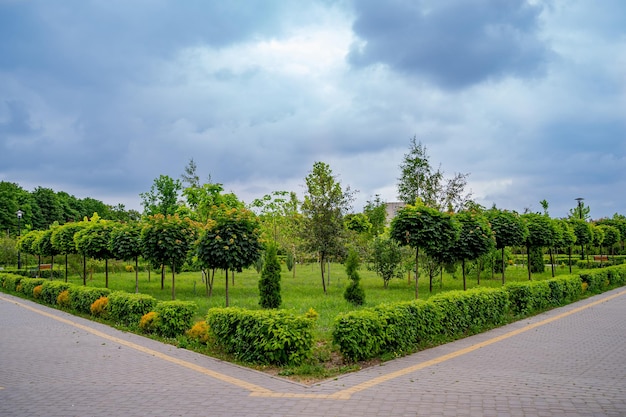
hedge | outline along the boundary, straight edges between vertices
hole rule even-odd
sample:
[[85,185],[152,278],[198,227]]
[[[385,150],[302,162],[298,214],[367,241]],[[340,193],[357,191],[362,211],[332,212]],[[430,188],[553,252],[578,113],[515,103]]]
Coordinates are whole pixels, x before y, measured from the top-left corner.
[[58,295],[62,292],[69,289],[72,284],[61,281],[54,281],[46,280],[42,283],[41,300],[47,304],[52,305],[56,305],[57,301]]
[[78,285],[73,285],[69,287],[70,301],[71,308],[72,308],[79,312],[87,314],[91,313],[90,309],[92,304],[101,297],[108,297],[111,292],[108,288],[89,287]]
[[155,330],[162,336],[167,337],[174,337],[185,333],[193,325],[193,318],[197,310],[197,306],[194,302],[184,301],[177,301],[166,301],[157,303],[155,310],[158,317],[158,323]]
[[131,326],[138,324],[143,315],[153,310],[157,304],[157,300],[153,297],[149,295],[133,293],[128,293],[121,291],[113,291],[108,296],[108,305],[107,309],[109,318],[116,322]]
[[245,362],[264,364],[273,364],[280,365],[301,363],[311,355],[313,344],[313,326],[314,320],[308,317],[295,315],[282,310],[263,310],[255,311],[232,307],[226,308],[213,308],[209,309],[206,320],[210,331],[219,345],[228,353],[233,354],[236,358]]

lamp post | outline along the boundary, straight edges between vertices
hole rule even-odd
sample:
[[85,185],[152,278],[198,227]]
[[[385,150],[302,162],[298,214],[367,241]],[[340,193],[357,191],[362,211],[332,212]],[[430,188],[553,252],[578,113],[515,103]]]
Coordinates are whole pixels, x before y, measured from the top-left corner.
[[[17,213],[18,223],[18,241],[19,241],[21,234],[21,219],[24,213],[22,211],[18,209]],[[19,248],[19,244],[18,246],[18,250],[17,254],[18,260],[18,270],[22,269],[21,268],[21,256]]]
[[[578,212],[580,220],[584,220],[583,217],[583,205],[582,201],[585,199],[580,197],[575,199],[578,203]],[[583,260],[585,259],[584,250],[584,245],[581,241],[581,259]]]

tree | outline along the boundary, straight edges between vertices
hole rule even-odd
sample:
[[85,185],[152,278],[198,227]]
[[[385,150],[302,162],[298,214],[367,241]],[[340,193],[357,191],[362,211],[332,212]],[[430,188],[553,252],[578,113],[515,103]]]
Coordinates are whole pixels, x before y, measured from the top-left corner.
[[[105,261],[105,287],[108,288],[108,259],[113,257],[109,247],[110,234],[112,226],[110,221],[100,219],[96,213],[90,220],[85,227],[78,231],[74,236],[74,241],[78,253],[86,257]],[[83,276],[84,285],[86,285],[86,271],[84,268],[84,278]]]
[[382,237],[378,236],[372,242],[372,248],[371,252],[372,256],[371,263],[372,261],[371,269],[379,275],[383,280],[384,288],[388,288],[389,281],[394,278],[401,278],[403,273],[402,266],[402,251],[397,241],[391,239],[387,237]]
[[281,276],[281,267],[277,255],[277,247],[275,243],[270,243],[266,249],[265,254],[265,259],[258,286],[259,287],[260,299],[259,304],[264,308],[279,308],[282,301],[281,296],[281,288],[280,284]]
[[570,218],[569,221],[574,231],[576,237],[576,241],[581,247],[581,259],[584,260],[585,258],[584,251],[584,247],[592,242],[593,238],[593,234],[592,230],[591,225],[582,219],[574,218]]
[[470,198],[470,194],[465,194],[468,174],[455,174],[452,178],[446,179],[443,171],[439,168],[435,171],[431,166],[426,147],[414,137],[411,140],[409,151],[405,156],[400,166],[401,176],[398,180],[398,191],[400,200],[407,204],[414,204],[418,198],[427,206],[441,211],[448,210],[458,211],[465,207]]
[[358,273],[360,262],[358,253],[352,248],[348,253],[345,263],[345,269],[349,279],[350,279],[350,283],[346,288],[344,295],[344,299],[354,305],[357,306],[363,305],[365,301],[365,294],[360,282],[360,276]]
[[86,226],[84,222],[70,222],[55,228],[51,237],[51,242],[60,254],[65,255],[65,280],[67,283],[68,277],[68,255],[78,253],[74,239],[74,235],[79,231]]
[[135,260],[135,292],[138,293],[138,258],[142,255],[141,235],[142,225],[138,222],[133,222],[129,223],[117,223],[110,233],[109,248],[115,258],[126,261]]
[[178,197],[182,187],[179,180],[175,180],[166,175],[160,175],[154,182],[149,192],[141,193],[140,195],[144,209],[144,214],[149,216],[159,214],[166,216],[175,214],[178,207]]
[[563,219],[555,219],[554,222],[555,227],[558,231],[557,233],[558,239],[555,246],[562,248],[567,248],[568,252],[568,257],[569,271],[571,275],[572,270],[571,268],[572,264],[571,259],[572,247],[576,241],[576,236],[572,227],[568,221]]
[[613,255],[613,250],[615,245],[620,242],[621,238],[620,230],[616,227],[609,225],[603,225],[601,224],[596,227],[602,229],[604,233],[603,245],[609,250],[610,254]]
[[[526,239],[526,243],[528,263],[528,279],[532,280],[532,272],[538,272],[542,272],[545,267],[543,261],[542,248],[551,246],[555,242],[554,235],[555,237],[554,227],[550,218],[541,214],[531,213],[527,213],[522,216],[528,230],[528,234]],[[531,258],[535,259],[535,262],[531,262]],[[534,271],[532,266],[535,265]]]
[[497,249],[501,250],[502,258],[502,284],[505,284],[505,260],[504,251],[506,247],[519,246],[524,244],[528,233],[528,229],[523,221],[517,213],[504,210],[498,210],[495,207],[488,212],[488,218],[490,222],[491,228],[495,235]]
[[[172,276],[171,295],[173,300],[175,300],[175,280],[176,272],[184,264],[191,249],[196,236],[197,226],[193,221],[187,218],[181,218],[177,215],[168,215],[157,214],[147,217],[143,223],[143,227],[141,231],[141,252],[156,265],[167,265],[171,266]],[[163,268],[162,270],[162,290],[163,288]]]
[[325,263],[329,256],[340,252],[342,245],[341,239],[343,232],[343,217],[350,210],[353,199],[353,193],[348,186],[344,191],[340,184],[333,175],[329,165],[322,162],[315,162],[312,170],[306,178],[306,192],[302,206],[302,212],[304,216],[304,225],[302,237],[306,246],[310,251],[318,253],[321,269],[321,275],[324,293],[326,293],[326,284],[324,272]]
[[455,219],[460,225],[460,232],[457,239],[453,243],[451,250],[452,257],[462,262],[463,287],[466,291],[466,283],[465,262],[468,260],[474,260],[490,252],[495,246],[495,238],[486,217],[480,214],[474,212],[464,211],[455,215]]
[[37,230],[32,230],[27,233],[21,236],[17,243],[18,251],[33,255],[37,255],[39,250],[35,247],[35,243],[38,238],[41,231]]
[[370,234],[375,237],[383,233],[385,228],[387,224],[387,218],[386,203],[381,200],[379,195],[377,194],[372,201],[368,200],[365,205],[363,210],[363,214],[367,217],[371,226]]
[[31,194],[33,202],[34,208],[36,212],[32,219],[33,227],[40,230],[47,229],[49,225],[53,224],[55,221],[61,223],[65,221],[62,208],[58,198],[55,192],[49,188],[37,187]]
[[436,256],[444,251],[453,245],[458,236],[458,226],[449,214],[440,212],[434,208],[426,207],[419,200],[415,206],[408,205],[401,209],[392,221],[390,231],[390,237],[402,245],[410,245],[415,251],[415,267],[416,275],[415,292],[416,300],[418,297],[419,269],[419,251],[422,247],[428,256]]
[[227,272],[225,292],[226,298],[226,306],[229,306],[228,279],[228,271],[246,268],[254,264],[261,254],[260,233],[258,221],[252,212],[246,209],[231,208],[222,213],[217,219],[208,221],[196,247],[198,259],[203,266],[212,269],[222,269]]
[[56,223],[48,229],[39,233],[36,239],[33,244],[36,249],[37,254],[41,256],[51,256],[51,263],[50,278],[53,279],[54,263],[54,256],[60,254],[60,251],[52,244],[51,239],[54,229],[59,228],[58,223]]

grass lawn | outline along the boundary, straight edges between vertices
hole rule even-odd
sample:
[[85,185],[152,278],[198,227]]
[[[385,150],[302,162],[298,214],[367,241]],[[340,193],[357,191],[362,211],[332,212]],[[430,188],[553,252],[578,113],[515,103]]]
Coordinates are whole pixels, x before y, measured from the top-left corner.
[[[341,264],[330,264],[330,282],[327,286],[327,294],[323,292],[319,264],[298,265],[295,278],[284,266],[281,280],[282,308],[303,314],[311,308],[319,313],[315,335],[322,342],[330,340],[333,320],[340,313],[356,309],[342,297],[349,280]],[[225,276],[223,271],[216,271],[212,296],[207,298],[205,285],[200,272],[184,272],[176,275],[175,285],[176,299],[193,301],[199,306],[197,320],[203,320],[209,308],[225,306]],[[384,303],[413,300],[415,296],[414,280],[409,284],[407,275],[402,279],[391,280],[387,289],[383,288],[383,280],[370,271],[363,268],[359,271],[366,298],[365,308]],[[253,269],[248,269],[236,274],[233,282],[229,276],[229,305],[250,309],[259,309],[259,299],[258,282],[260,275]],[[139,272],[139,292],[151,295],[160,300],[171,300],[171,272],[167,271],[163,290],[159,271],[152,271],[149,280],[147,272]],[[461,275],[457,270],[455,278],[445,272],[441,281],[438,277],[433,284],[433,292],[429,293],[429,278],[422,273],[420,277],[419,298],[424,299],[443,291],[462,290],[463,286]],[[109,289],[134,292],[135,284],[135,272],[109,272]],[[528,280],[527,269],[522,266],[509,266],[506,272],[506,282]],[[480,287],[501,287],[501,275],[497,274],[492,278],[491,273],[482,272]],[[87,282],[88,286],[105,287],[105,273],[95,273]],[[478,286],[476,273],[467,276],[467,289]],[[533,274],[534,280],[551,278],[551,270],[547,269],[543,274]],[[82,278],[75,274],[69,277],[69,281],[82,285]],[[555,270],[557,275],[569,274],[569,268],[560,267]]]

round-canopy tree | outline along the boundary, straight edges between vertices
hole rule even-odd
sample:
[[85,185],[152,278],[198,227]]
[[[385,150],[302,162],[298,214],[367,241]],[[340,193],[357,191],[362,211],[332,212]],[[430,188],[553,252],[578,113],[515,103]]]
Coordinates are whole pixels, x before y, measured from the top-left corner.
[[424,250],[428,256],[437,256],[453,245],[458,236],[459,230],[458,226],[449,214],[424,206],[419,200],[415,206],[408,205],[401,209],[391,223],[390,234],[391,238],[395,240],[402,245],[408,245],[415,249],[415,266],[416,272],[415,295],[418,299],[419,263],[418,259],[420,247]]
[[486,217],[477,213],[468,211],[464,211],[455,215],[455,219],[460,225],[460,232],[457,239],[454,242],[450,250],[451,254],[454,259],[461,260],[462,264],[463,287],[466,291],[466,282],[465,261],[477,259],[481,256],[491,251],[495,246],[495,238],[488,221]]
[[558,239],[555,245],[560,248],[567,248],[568,254],[569,272],[572,273],[571,266],[572,264],[571,259],[572,247],[576,242],[576,236],[572,227],[568,221],[563,219],[555,219],[554,222],[555,228],[558,229],[558,234],[557,232]]
[[137,222],[131,222],[129,223],[117,223],[111,231],[109,244],[109,248],[114,257],[118,259],[127,261],[131,260],[135,260],[135,292],[138,293],[138,258],[142,255],[141,236],[141,225]]
[[[109,248],[110,232],[112,227],[110,221],[102,220],[95,214],[83,229],[78,231],[74,236],[74,241],[76,245],[77,252],[81,254],[85,257],[101,260],[105,260],[105,287],[108,288],[108,259],[113,257]],[[86,267],[84,267],[83,275],[83,281],[86,286]]]
[[[172,283],[171,290],[172,300],[175,300],[175,278],[176,270],[180,268],[185,263],[188,254],[191,249],[197,233],[197,226],[193,221],[188,218],[181,218],[177,215],[168,215],[157,214],[147,217],[143,223],[143,227],[141,231],[141,253],[155,264],[164,265],[170,265],[172,272]],[[162,290],[163,288],[163,274],[162,276]]]
[[[258,221],[252,212],[243,208],[233,208],[224,211],[217,219],[208,221],[197,245],[197,255],[200,262],[203,266],[212,269],[237,270],[249,267],[255,263],[261,254],[262,247],[259,241],[260,230]],[[228,274],[226,274],[226,285],[225,289],[226,305],[229,306],[228,279]]]
[[543,261],[542,248],[552,246],[555,240],[555,234],[553,222],[549,217],[541,214],[533,213],[527,213],[522,216],[528,229],[528,233],[526,241],[528,264],[528,279],[532,280],[532,269],[531,252],[535,253],[535,259],[538,259],[536,272],[542,272],[544,267]]
[[495,235],[496,244],[496,248],[502,251],[502,284],[505,284],[505,257],[504,252],[506,247],[519,246],[524,244],[528,233],[528,229],[522,219],[517,213],[504,210],[499,210],[494,208],[488,212],[488,217],[490,222],[491,228]]
[[58,227],[54,229],[51,238],[52,243],[59,253],[65,255],[65,280],[67,283],[68,277],[68,254],[78,254],[74,240],[74,235],[83,228],[85,227],[85,223],[81,222],[70,222]]
[[593,234],[592,229],[590,224],[584,220],[580,219],[572,218],[569,221],[573,228],[576,237],[576,241],[581,247],[581,259],[584,260],[585,256],[584,250],[585,246],[591,243],[593,239]]

